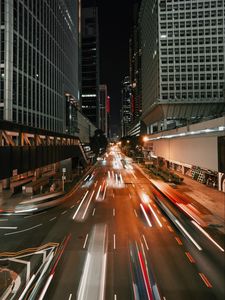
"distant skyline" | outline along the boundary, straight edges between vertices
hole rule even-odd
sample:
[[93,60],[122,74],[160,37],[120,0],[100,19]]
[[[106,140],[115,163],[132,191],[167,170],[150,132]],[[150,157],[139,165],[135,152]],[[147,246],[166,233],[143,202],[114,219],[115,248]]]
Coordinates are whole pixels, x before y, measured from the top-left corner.
[[124,77],[125,76],[129,75],[129,36],[132,20],[132,6],[136,1],[129,0],[117,1],[119,0],[112,1],[98,0],[99,12],[99,19],[100,41],[100,82],[103,84],[107,84],[108,88],[108,93],[111,98],[111,119],[112,133],[120,134],[120,118],[121,96],[121,83]]

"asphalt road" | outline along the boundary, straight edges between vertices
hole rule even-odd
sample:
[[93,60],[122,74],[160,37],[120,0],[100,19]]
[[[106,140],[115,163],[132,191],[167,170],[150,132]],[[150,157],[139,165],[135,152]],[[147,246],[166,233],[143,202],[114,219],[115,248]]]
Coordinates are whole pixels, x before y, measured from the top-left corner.
[[[130,170],[132,164],[127,164],[125,168],[121,161],[122,157],[117,147],[110,151],[106,160],[98,162],[93,174],[61,205],[34,215],[26,216],[5,216],[0,219],[0,233],[1,239],[0,252],[9,251],[13,252],[29,249],[26,253],[30,254],[23,260],[32,261],[31,269],[35,268],[40,255],[33,255],[33,248],[62,242],[66,237],[70,237],[43,299],[108,299],[118,300],[135,299],[153,299],[150,293],[156,288],[163,300],[205,299],[224,299],[224,254],[196,228],[186,216],[170,203],[152,187],[149,181],[136,167]],[[18,264],[10,261],[10,267],[18,270]],[[170,211],[169,215],[165,213],[165,207]],[[92,290],[93,298],[89,298]],[[158,200],[152,195],[158,195]],[[160,200],[163,205],[159,206]]]

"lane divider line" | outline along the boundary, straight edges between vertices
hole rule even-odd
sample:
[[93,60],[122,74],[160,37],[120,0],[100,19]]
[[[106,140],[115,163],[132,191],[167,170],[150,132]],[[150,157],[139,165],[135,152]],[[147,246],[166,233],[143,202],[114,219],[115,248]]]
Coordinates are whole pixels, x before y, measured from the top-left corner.
[[116,238],[114,233],[113,235],[113,248],[115,251],[116,247]]
[[203,273],[199,273],[200,276],[203,281],[208,288],[212,288],[212,286],[208,279]]
[[176,240],[179,245],[183,245],[182,241],[179,239],[181,238],[175,237]]
[[56,217],[54,217],[49,220],[50,221],[52,221],[56,219]]
[[96,209],[97,208],[94,208],[92,214],[92,216],[94,216]]
[[137,218],[138,216],[136,210],[134,208],[134,213]]
[[189,252],[185,252],[185,253],[187,257],[191,263],[195,263],[195,260],[194,259]]

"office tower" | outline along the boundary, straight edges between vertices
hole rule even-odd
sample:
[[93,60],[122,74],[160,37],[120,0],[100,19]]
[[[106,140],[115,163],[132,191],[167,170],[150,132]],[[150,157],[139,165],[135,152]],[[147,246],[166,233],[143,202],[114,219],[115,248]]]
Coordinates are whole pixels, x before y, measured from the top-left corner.
[[181,124],[188,123],[208,117],[215,117],[225,112],[224,85],[224,15],[225,9],[223,0],[208,0],[196,1],[186,0],[182,1],[162,0],[142,0],[139,16],[139,20],[141,31],[142,65],[142,118],[148,127],[149,132],[170,128]]
[[96,6],[96,1],[87,0],[82,2],[82,15],[81,32],[82,36],[81,57],[82,81],[81,86],[82,92],[81,96],[82,104],[82,113],[98,128],[100,125],[99,96],[99,40],[98,17],[98,9]]
[[122,99],[121,116],[121,120],[122,136],[126,136],[130,127],[131,123],[131,114],[132,116],[131,109],[131,98],[132,100],[131,87],[129,77],[130,76],[126,76],[123,81],[122,84],[122,88],[121,93]]
[[1,47],[0,58],[1,62],[0,103],[0,119],[3,119],[35,127],[62,132],[66,132],[66,98],[65,94],[69,93],[76,101],[79,97],[78,90],[78,39],[77,24],[78,2],[66,0],[56,1],[49,1],[45,0],[37,1],[23,1],[11,0],[9,1],[1,0],[1,33],[0,38]]
[[138,14],[139,4],[135,3],[133,7],[133,14],[131,32],[129,42],[129,73],[131,86],[132,98],[132,122],[133,124],[137,123],[140,119],[140,118],[142,111],[141,87],[141,55],[140,32],[140,28],[138,22]]
[[101,84],[99,88],[100,92],[100,128],[105,134],[107,136],[108,129],[107,114],[107,86],[105,84]]

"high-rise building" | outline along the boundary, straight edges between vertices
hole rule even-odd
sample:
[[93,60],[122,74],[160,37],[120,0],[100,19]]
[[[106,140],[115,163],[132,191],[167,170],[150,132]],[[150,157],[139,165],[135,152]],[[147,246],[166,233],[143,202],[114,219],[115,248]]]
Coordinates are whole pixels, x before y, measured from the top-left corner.
[[135,3],[133,7],[133,15],[131,33],[129,41],[129,73],[131,86],[132,98],[131,104],[132,116],[132,123],[134,124],[140,120],[140,118],[142,111],[141,85],[141,55],[140,32],[140,28],[138,22],[138,14],[139,4]]
[[123,81],[122,84],[122,89],[121,94],[122,98],[121,117],[121,122],[122,136],[126,136],[130,127],[131,123],[131,115],[132,117],[131,108],[131,102],[132,98],[130,81],[129,76],[126,76]]
[[188,0],[181,1],[163,0],[142,0],[139,16],[139,21],[141,32],[142,66],[142,118],[148,127],[148,132],[174,127],[180,124],[187,123],[209,117],[214,117],[224,113],[225,109],[224,86],[224,63],[225,59],[224,20],[225,6],[223,0],[200,0],[196,1]]
[[67,99],[66,94],[70,94],[74,99],[79,100],[78,73],[78,1],[65,0],[55,1],[50,1],[44,0],[38,1],[12,0],[8,1],[4,0],[0,0],[1,7],[0,62],[0,119],[3,119],[36,127],[62,132],[66,132],[66,111]]
[[108,130],[107,113],[107,86],[105,84],[101,84],[99,88],[100,92],[100,129],[107,135]]
[[96,1],[84,0],[82,3],[81,32],[82,36],[81,57],[82,80],[81,87],[82,92],[81,96],[82,104],[82,112],[96,127],[100,127],[99,94],[99,39],[98,16],[98,9],[96,5]]

